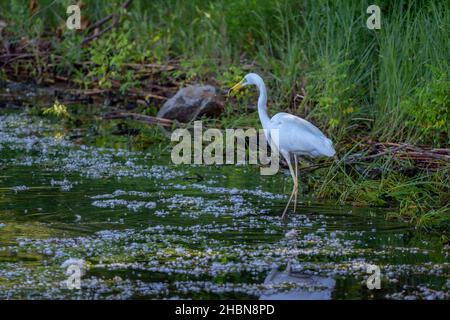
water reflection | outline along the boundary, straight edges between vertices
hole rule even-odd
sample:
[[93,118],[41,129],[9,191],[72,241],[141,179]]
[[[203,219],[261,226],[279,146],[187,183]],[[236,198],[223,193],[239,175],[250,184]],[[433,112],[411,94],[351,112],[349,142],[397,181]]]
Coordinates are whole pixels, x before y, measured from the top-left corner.
[[[448,298],[448,249],[437,238],[411,230],[409,225],[386,221],[384,209],[339,207],[310,199],[300,206],[299,214],[293,215],[285,222],[280,219],[290,181],[286,176],[261,177],[253,167],[216,166],[178,167],[170,165],[167,154],[156,148],[145,151],[107,148],[91,145],[78,145],[56,133],[64,132],[60,126],[33,117],[1,117],[0,125],[0,298],[212,298],[311,299],[436,297]],[[67,277],[61,266],[67,259],[83,259],[88,269],[81,282],[81,292],[70,291],[59,285]],[[365,284],[367,263],[380,265],[382,272],[382,289],[375,292],[368,291]]]
[[297,265],[294,271],[291,260],[289,261],[285,270],[281,271],[278,270],[278,266],[274,266],[267,276],[264,282],[266,286],[281,284],[289,284],[294,287],[293,289],[281,292],[265,293],[258,298],[261,300],[328,300],[332,298],[332,292],[335,286],[335,281],[333,278],[307,274],[302,271],[302,265]]

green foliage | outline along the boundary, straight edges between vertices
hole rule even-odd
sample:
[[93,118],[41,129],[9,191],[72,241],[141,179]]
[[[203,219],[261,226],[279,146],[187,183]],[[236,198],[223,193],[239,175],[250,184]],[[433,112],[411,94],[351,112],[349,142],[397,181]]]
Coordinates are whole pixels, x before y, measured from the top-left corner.
[[434,76],[430,82],[426,82],[423,86],[418,86],[415,90],[413,94],[402,102],[401,107],[410,117],[406,125],[413,131],[417,131],[420,142],[431,143],[438,146],[443,146],[447,145],[450,138],[450,120],[449,116],[450,108],[450,79],[448,73],[437,70],[433,70]]
[[308,74],[309,83],[307,90],[313,97],[314,101],[310,101],[314,104],[313,115],[326,124],[333,129],[340,128],[344,129],[350,115],[355,112],[357,108],[353,98],[355,95],[354,91],[355,85],[349,81],[350,77],[347,71],[352,64],[352,60],[347,60],[340,63],[331,64],[325,60],[320,60],[315,70]]
[[449,168],[432,173],[423,172],[413,177],[407,176],[398,171],[398,163],[389,158],[368,164],[345,165],[343,160],[334,163],[330,168],[321,170],[314,175],[308,176],[308,182],[316,197],[323,198],[334,198],[343,204],[349,202],[357,206],[389,206],[395,208],[387,216],[391,218],[403,219],[409,222],[415,223],[418,227],[443,226],[448,226],[450,220],[448,200],[449,193],[448,180]]
[[[232,125],[239,127],[243,125],[242,120],[246,123],[251,123],[251,121],[245,122],[245,120],[241,118],[249,117],[250,119],[248,112],[243,113],[239,111],[241,108],[247,111],[247,107],[250,103],[254,104],[254,101],[258,98],[256,98],[253,90],[248,90],[248,88],[244,88],[232,94],[229,101],[226,105],[225,113],[224,118],[227,118],[223,126],[224,128],[228,127],[225,124]],[[218,75],[217,79],[219,83],[223,84],[223,87],[228,89],[243,79],[246,73],[241,67],[237,66],[232,66]],[[254,98],[252,102],[250,102],[250,98]],[[255,123],[257,128],[260,124]],[[238,114],[243,115],[240,118]],[[227,122],[232,119],[231,123]],[[236,99],[236,103],[235,101],[231,99]]]
[[218,75],[217,79],[219,82],[224,84],[224,86],[229,88],[235,84],[243,79],[246,73],[240,66],[232,66],[220,74]]
[[[448,98],[444,92],[448,83],[448,29],[450,17],[446,4],[441,1],[379,1],[382,12],[382,29],[369,31],[366,26],[368,1],[319,1],[221,0],[212,2],[200,1],[161,0],[151,1],[135,0],[127,11],[119,10],[122,1],[88,2],[82,12],[92,23],[118,10],[121,17],[121,27],[110,30],[86,47],[79,46],[84,33],[64,29],[62,40],[56,41],[57,53],[62,59],[54,62],[59,74],[66,73],[88,88],[95,82],[104,88],[111,88],[112,81],[119,81],[121,92],[139,84],[131,73],[123,72],[123,64],[137,62],[164,63],[173,59],[180,60],[181,68],[161,76],[172,76],[182,85],[194,82],[211,82],[216,79],[220,87],[227,87],[235,75],[251,71],[262,73],[268,85],[270,108],[273,112],[284,110],[299,114],[326,129],[334,140],[340,141],[356,135],[369,135],[372,139],[382,140],[432,143],[438,146],[448,145]],[[39,12],[31,16],[25,0],[16,1],[10,0],[0,2],[1,17],[8,21],[7,31],[13,34],[14,46],[24,36],[30,39],[43,35],[45,21],[46,36],[65,23],[64,11],[68,1],[41,0]],[[82,71],[75,62],[94,61]],[[30,68],[30,74],[40,77],[40,68]],[[440,71],[430,73],[428,65]],[[238,103],[249,104],[249,100],[243,99]],[[305,97],[300,101],[296,99],[298,95]],[[249,95],[243,90],[242,96]]]
[[[287,111],[301,115],[327,131],[338,147],[361,136],[377,140],[432,144],[438,147],[448,147],[450,138],[449,127],[449,91],[448,34],[450,15],[446,1],[378,1],[382,11],[382,26],[380,30],[367,30],[366,25],[368,0],[360,1],[221,0],[210,2],[199,0],[157,0],[153,1],[135,0],[127,12],[121,11],[121,27],[110,30],[84,48],[79,45],[85,34],[64,29],[62,40],[54,41],[59,59],[54,58],[58,74],[67,74],[86,87],[95,83],[104,88],[111,88],[114,81],[118,81],[122,92],[139,85],[133,72],[123,72],[127,63],[164,63],[174,60],[180,61],[180,69],[158,75],[162,83],[167,76],[183,85],[195,82],[212,83],[221,88],[228,88],[250,71],[262,73],[268,87],[270,112]],[[362,205],[398,205],[398,217],[405,217],[423,226],[445,223],[443,218],[448,210],[444,200],[448,197],[448,171],[409,178],[396,172],[394,164],[389,160],[374,163],[361,171],[347,169],[341,162],[308,178],[317,196]],[[19,47],[22,38],[47,37],[65,22],[65,7],[69,1],[41,0],[39,12],[31,16],[26,0],[0,1],[0,18],[6,21],[11,45]],[[216,127],[259,126],[258,114],[246,107],[255,104],[255,90],[244,90],[226,101],[226,111],[221,119],[209,120]],[[117,11],[122,0],[87,2],[83,12],[92,23]],[[156,132],[151,131],[135,138],[144,144],[163,139]],[[29,65],[29,72],[39,78],[41,65]],[[141,112],[156,115],[157,105]],[[380,170],[382,177],[370,178],[370,172]],[[80,61],[93,62],[82,68],[78,65]],[[39,58],[39,48],[33,48],[32,52]]]
[[59,74],[76,75],[78,72],[78,78],[83,79],[84,77],[79,70],[79,63],[84,60],[86,53],[82,50],[81,43],[82,39],[81,35],[71,32],[70,33],[66,30],[65,36],[63,40],[57,44],[56,51],[57,54],[60,59],[57,64],[55,57],[53,57],[54,63],[56,66],[56,72]]
[[53,105],[53,106],[48,108],[43,111],[43,115],[55,116],[56,117],[63,119],[70,119],[72,118],[65,105],[62,104],[57,100],[56,99]]
[[90,70],[88,77],[97,81],[100,87],[105,88],[112,88],[112,81],[117,80],[122,82],[120,89],[123,93],[127,88],[138,85],[137,83],[133,78],[133,74],[129,72],[123,74],[122,71],[125,64],[138,60],[138,54],[135,49],[135,45],[130,36],[131,32],[129,21],[124,21],[122,29],[112,31],[111,33],[95,42],[88,49],[93,66]]

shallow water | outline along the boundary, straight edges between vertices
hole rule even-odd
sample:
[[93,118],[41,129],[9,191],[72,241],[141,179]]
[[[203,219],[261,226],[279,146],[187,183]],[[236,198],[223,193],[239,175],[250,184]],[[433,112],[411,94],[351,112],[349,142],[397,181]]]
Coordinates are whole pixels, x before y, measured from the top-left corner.
[[[262,177],[254,166],[177,166],[171,165],[168,148],[153,148],[143,151],[128,141],[124,141],[107,134],[79,140],[81,130],[64,128],[45,119],[18,114],[0,115],[0,298],[71,298],[123,299],[132,298],[214,298],[365,299],[382,298],[405,299],[449,299],[449,247],[442,244],[439,237],[418,232],[409,225],[385,220],[384,209],[341,207],[303,198],[297,214],[291,214],[285,222],[279,219],[292,183],[286,174]],[[67,288],[67,269],[70,259],[83,259],[84,273],[81,278],[81,290]],[[372,264],[381,267],[381,290],[367,289],[367,266]]]

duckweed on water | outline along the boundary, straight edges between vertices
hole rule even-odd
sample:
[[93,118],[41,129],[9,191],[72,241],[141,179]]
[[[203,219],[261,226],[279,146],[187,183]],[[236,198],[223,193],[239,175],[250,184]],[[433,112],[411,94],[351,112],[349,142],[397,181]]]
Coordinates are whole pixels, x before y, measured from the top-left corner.
[[[431,236],[412,232],[407,225],[385,221],[383,213],[369,213],[367,209],[336,208],[315,204],[300,207],[300,212],[283,221],[279,216],[285,200],[280,188],[284,183],[284,177],[261,178],[248,168],[237,179],[230,167],[196,168],[173,167],[165,154],[150,162],[142,152],[74,144],[59,127],[38,119],[12,115],[0,117],[1,184],[0,211],[0,298],[96,298],[100,299],[133,298],[255,298],[300,290],[307,293],[330,292],[332,298],[449,299],[449,248]],[[332,288],[305,281],[265,282],[269,273],[283,269],[287,266],[303,277],[319,277],[332,280]],[[68,290],[66,282],[67,264],[82,261],[84,273],[81,280],[81,290]],[[382,277],[382,290],[370,291],[366,288],[367,268],[371,263],[380,266]],[[203,182],[187,183],[183,178],[197,172],[204,176]],[[263,179],[274,181],[272,186],[262,184]]]

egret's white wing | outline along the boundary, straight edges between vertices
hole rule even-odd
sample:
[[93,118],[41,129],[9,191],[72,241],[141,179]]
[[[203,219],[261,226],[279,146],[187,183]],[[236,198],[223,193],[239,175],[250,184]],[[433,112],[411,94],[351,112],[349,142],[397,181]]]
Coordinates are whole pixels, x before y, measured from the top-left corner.
[[294,115],[288,113],[280,112],[282,113],[278,113],[272,117],[271,121],[272,123],[285,124],[292,124],[307,131],[316,136],[326,137],[325,136],[318,128],[311,123],[306,120]]
[[286,113],[278,113],[271,118],[271,129],[279,129],[279,150],[287,152],[302,155],[307,155],[312,157],[325,156],[333,156],[335,151],[332,145],[332,141],[325,136],[319,129],[309,122],[299,117]]

